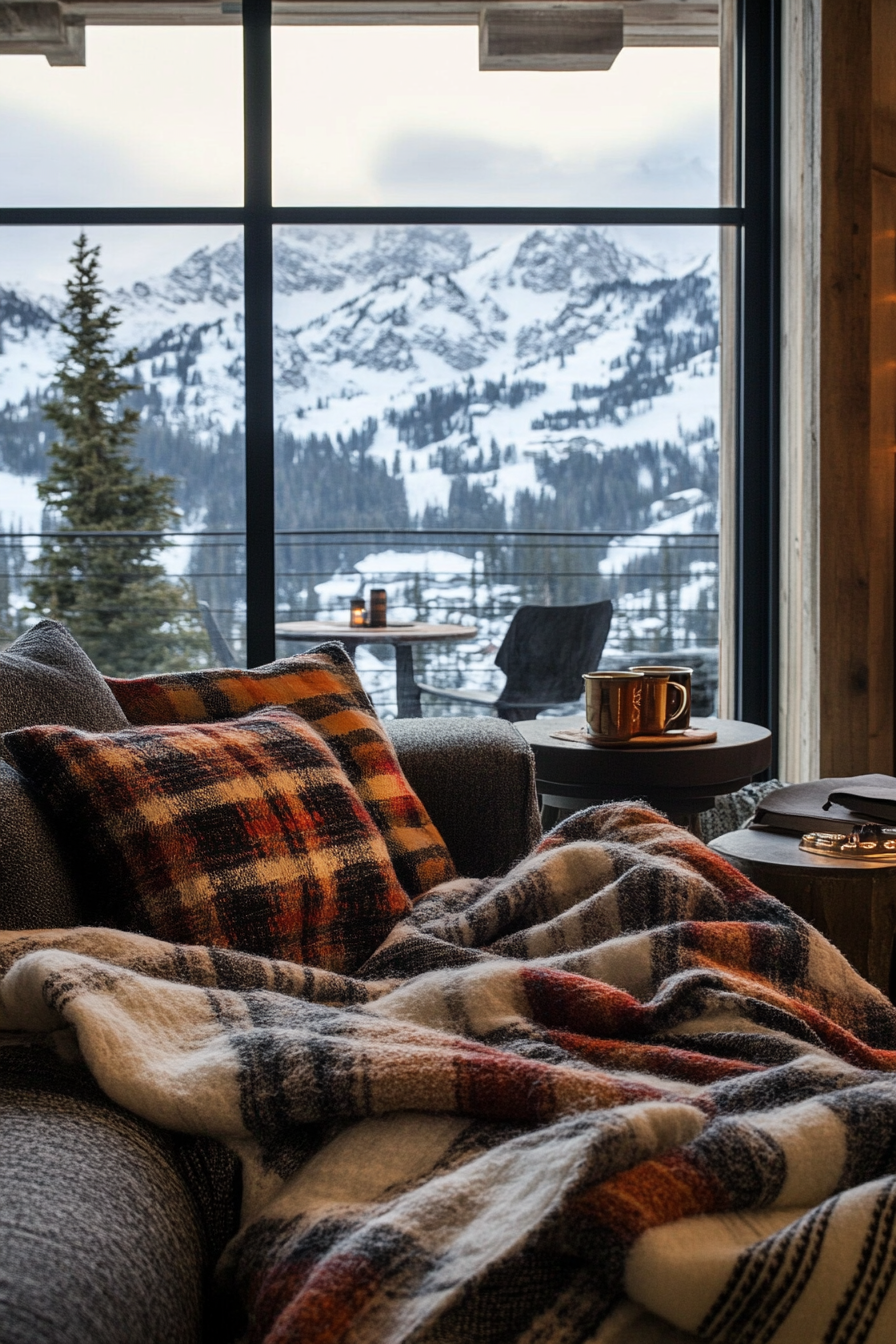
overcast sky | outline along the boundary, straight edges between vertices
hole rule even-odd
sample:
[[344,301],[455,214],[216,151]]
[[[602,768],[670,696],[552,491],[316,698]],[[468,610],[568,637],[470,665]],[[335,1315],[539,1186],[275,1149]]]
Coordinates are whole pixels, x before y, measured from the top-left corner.
[[[274,30],[275,199],[278,204],[437,204],[713,205],[718,199],[718,52],[714,49],[624,49],[608,73],[479,72],[476,27],[279,27]],[[239,204],[242,190],[241,35],[240,28],[89,27],[86,68],[50,67],[42,57],[0,57],[0,205]],[[214,246],[233,230],[105,230],[104,271],[108,285],[166,269],[204,241]],[[29,288],[56,285],[70,250],[70,230],[19,229],[0,232],[0,279],[28,278]],[[683,236],[664,233],[668,252]]]

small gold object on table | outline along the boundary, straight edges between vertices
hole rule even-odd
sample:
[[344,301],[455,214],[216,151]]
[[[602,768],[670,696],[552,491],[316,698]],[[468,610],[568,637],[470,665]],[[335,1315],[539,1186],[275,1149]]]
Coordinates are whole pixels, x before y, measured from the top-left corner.
[[677,723],[689,705],[689,691],[683,683],[672,680],[667,669],[638,669],[645,680],[641,689],[639,725],[636,735],[644,737],[652,737],[663,734],[674,727],[685,728],[689,725]]
[[362,628],[366,626],[367,622],[367,613],[365,604],[363,599],[352,599],[350,606],[350,619],[349,624],[351,628]]
[[804,834],[800,842],[800,850],[827,858],[896,863],[896,830],[869,823],[855,829],[851,833],[815,832]]

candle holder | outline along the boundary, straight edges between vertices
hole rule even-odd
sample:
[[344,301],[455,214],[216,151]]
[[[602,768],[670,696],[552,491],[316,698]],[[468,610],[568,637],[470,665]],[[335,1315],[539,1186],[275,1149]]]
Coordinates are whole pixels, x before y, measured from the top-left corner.
[[364,627],[367,623],[367,613],[365,604],[363,599],[353,599],[350,605],[350,617],[349,624],[351,628],[359,628]]
[[370,610],[369,623],[371,627],[387,627],[387,591],[383,588],[373,588],[370,592]]

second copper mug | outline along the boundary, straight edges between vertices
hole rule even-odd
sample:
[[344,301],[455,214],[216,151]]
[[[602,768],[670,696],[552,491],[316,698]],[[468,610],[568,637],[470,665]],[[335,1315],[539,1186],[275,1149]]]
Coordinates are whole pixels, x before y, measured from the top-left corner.
[[642,673],[628,671],[594,672],[584,674],[585,690],[586,722],[592,736],[609,741],[626,741],[640,732],[640,716],[641,696],[644,680]]
[[682,685],[685,689],[687,694],[686,705],[666,723],[666,729],[673,729],[679,730],[689,728],[691,719],[692,705],[691,695],[692,691],[691,682],[693,669],[689,667],[657,664],[658,665],[633,665],[630,670],[642,672],[646,675],[655,674],[668,674],[676,683]]
[[641,667],[634,670],[644,676],[644,682],[641,696],[640,735],[659,735],[671,728],[678,728],[680,718],[689,708],[688,688],[681,682],[671,680],[669,667]]

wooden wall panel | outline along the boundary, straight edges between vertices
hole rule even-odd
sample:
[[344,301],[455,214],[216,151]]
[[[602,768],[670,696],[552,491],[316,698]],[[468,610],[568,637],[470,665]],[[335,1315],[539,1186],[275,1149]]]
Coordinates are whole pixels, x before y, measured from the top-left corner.
[[784,0],[782,279],[781,709],[780,738],[783,777],[791,779],[876,771],[894,773],[894,599],[896,484],[896,0]]
[[870,395],[871,183],[871,111],[872,0],[825,0],[822,19],[821,204],[819,396],[819,621],[820,775],[856,774],[867,770],[869,727],[869,674],[868,657],[870,540],[869,471]]
[[869,495],[870,566],[869,579],[869,732],[868,770],[893,773],[894,687],[894,481],[896,477],[896,307],[896,176],[874,169],[872,187],[873,215],[872,264]]
[[874,0],[872,15],[872,195],[870,449],[870,533],[871,541],[869,607],[869,769],[891,774],[894,769],[894,697],[896,690],[894,655],[894,579],[896,548],[894,544],[894,513],[896,509],[896,4],[891,0]]

